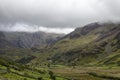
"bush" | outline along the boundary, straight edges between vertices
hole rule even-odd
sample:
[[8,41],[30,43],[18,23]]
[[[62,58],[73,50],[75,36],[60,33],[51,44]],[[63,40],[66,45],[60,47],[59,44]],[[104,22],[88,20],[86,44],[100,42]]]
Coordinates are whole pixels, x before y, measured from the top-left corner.
[[44,80],[42,79],[44,78],[41,77],[37,78],[37,80]]
[[53,80],[56,80],[56,78],[53,72],[51,71],[49,71],[50,78]]
[[24,78],[24,80],[27,80],[27,78]]
[[11,72],[9,67],[7,67],[7,73],[10,73]]

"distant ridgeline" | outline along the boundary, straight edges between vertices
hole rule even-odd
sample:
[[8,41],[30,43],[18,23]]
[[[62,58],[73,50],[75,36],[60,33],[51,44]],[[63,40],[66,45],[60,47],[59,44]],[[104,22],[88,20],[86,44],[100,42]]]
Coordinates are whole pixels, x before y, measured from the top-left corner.
[[69,65],[75,64],[73,65],[120,65],[120,53],[119,55],[120,49],[120,24],[108,23],[103,23],[105,24],[99,23],[91,23],[93,24],[89,24],[83,27],[77,28],[76,30],[65,36],[59,40],[51,47],[50,47],[55,53],[51,58],[54,64],[59,64],[57,63]]
[[17,48],[27,48],[38,47],[51,44],[62,36],[64,35],[60,34],[49,33],[39,32],[35,32],[31,33],[27,32],[5,32],[1,31],[0,34],[0,48],[8,48],[12,47]]
[[[32,33],[8,32],[0,32],[0,44],[1,52],[4,54],[0,54],[4,57],[7,57],[12,60],[17,62],[34,66],[39,66],[43,64],[49,64],[47,63],[54,64],[73,65],[80,65],[84,66],[97,65],[97,66],[104,65],[112,65],[119,66],[120,64],[120,24],[108,23],[92,23],[82,27],[78,28],[69,34],[65,35],[66,36],[60,37],[63,35],[53,34],[49,34],[41,32]],[[19,48],[17,49],[11,49],[6,51],[7,48]],[[43,45],[48,45],[46,46]],[[3,47],[3,51],[2,49]]]

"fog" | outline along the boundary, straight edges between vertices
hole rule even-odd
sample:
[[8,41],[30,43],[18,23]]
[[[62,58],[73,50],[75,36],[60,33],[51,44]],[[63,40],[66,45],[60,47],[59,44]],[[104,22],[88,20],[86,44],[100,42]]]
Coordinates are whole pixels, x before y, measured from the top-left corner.
[[[38,30],[47,32],[62,33],[66,33],[66,34],[72,31],[77,27],[80,27],[86,24],[96,22],[108,22],[106,21],[115,22],[119,22],[120,20],[120,9],[119,11],[120,5],[120,0],[0,0],[0,30],[9,31],[36,31]],[[37,25],[37,30],[36,28]],[[39,26],[39,30],[38,28]]]

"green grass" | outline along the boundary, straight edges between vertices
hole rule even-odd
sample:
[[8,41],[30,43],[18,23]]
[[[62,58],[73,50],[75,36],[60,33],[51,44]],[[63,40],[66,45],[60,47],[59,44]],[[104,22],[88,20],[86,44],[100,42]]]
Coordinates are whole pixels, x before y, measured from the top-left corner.
[[105,66],[103,65],[108,66],[120,66],[120,51],[119,50],[110,54],[102,60],[97,63],[98,65],[102,65]]
[[[84,67],[76,66],[75,68],[69,67],[63,67],[65,68],[61,67],[58,67],[54,68],[54,67],[50,69],[56,74],[56,75],[61,76],[65,78],[71,79],[84,80],[107,80],[112,79],[119,80],[120,79],[119,74],[120,76],[120,67],[115,67],[112,69],[107,68],[109,67],[104,68],[106,67]],[[95,73],[98,75],[96,76],[92,75],[91,73]],[[99,75],[101,76],[98,76]]]
[[[49,68],[45,67],[47,68],[42,68],[42,67],[38,69],[27,67],[23,67],[22,70],[17,70],[9,65],[13,65],[13,64],[8,64],[9,66],[9,70],[8,72],[8,67],[3,65],[0,65],[0,79],[16,80],[38,80],[36,79],[41,77],[42,79],[43,80],[51,80],[50,77],[49,73],[47,72],[49,72]],[[67,80],[65,78],[58,76],[56,76],[56,79],[59,80]],[[15,66],[21,68],[22,64],[21,66],[17,65],[14,65]]]
[[[69,80],[73,79],[80,80],[103,80],[116,79],[116,80],[118,79],[119,80],[120,76],[119,78],[120,74],[120,67],[111,67],[107,66],[101,67],[89,67],[75,66],[73,69],[72,65],[70,68],[70,66],[60,65],[51,65],[51,67],[44,66],[38,67],[40,68],[36,67],[23,67],[23,70],[17,70],[11,67],[10,68],[10,72],[8,72],[7,67],[8,66],[0,65],[0,70],[4,72],[2,73],[0,73],[0,79],[6,79],[4,78],[11,80],[37,80],[38,77],[42,77],[43,79],[44,80],[51,80],[50,77],[49,73],[47,72],[52,71],[56,77],[56,80]],[[22,66],[16,65],[13,66],[21,67]],[[14,64],[10,64],[8,65],[12,65]]]
[[55,47],[55,52],[58,53],[58,52],[61,53],[59,52],[63,53],[63,52],[71,50],[80,46],[82,46],[86,44],[87,44],[92,41],[98,37],[97,35],[90,35],[88,36],[82,36],[84,37],[81,36],[80,38],[72,39],[67,38],[60,41],[56,43],[53,47],[54,49]]
[[[119,79],[120,73],[120,53],[117,42],[117,39],[112,39],[117,35],[115,34],[108,36],[109,35],[107,32],[110,32],[108,31],[114,27],[110,26],[110,27],[103,28],[105,27],[99,29],[99,28],[93,31],[92,31],[86,35],[81,35],[80,37],[76,38],[70,38],[68,37],[63,39],[59,41],[53,45],[48,47],[28,49],[0,49],[0,52],[2,52],[5,54],[0,54],[1,57],[6,58],[6,60],[2,60],[4,59],[0,58],[0,69],[1,70],[0,74],[0,78],[7,78],[11,80],[22,80],[26,79],[31,80],[35,80],[40,77],[44,78],[42,79],[45,80],[51,80],[50,78],[49,71],[53,71],[54,75],[55,75],[57,80],[69,80],[73,79],[82,80],[100,80]],[[25,59],[29,57],[30,56],[34,56],[35,58],[31,60],[27,61],[29,62],[25,64],[19,64],[15,62],[19,61],[25,58]],[[112,53],[106,54],[106,49],[105,51],[106,45],[106,44],[110,43],[113,51]],[[108,37],[101,39],[101,37],[98,37],[102,34],[101,32],[106,33],[102,36],[106,35]],[[9,67],[11,71],[9,73],[7,70]],[[100,38],[100,41],[96,42],[96,38],[98,41]],[[48,64],[51,64],[49,68],[48,65]],[[12,60],[10,63],[9,60]],[[16,67],[17,69],[17,70],[15,69]],[[117,50],[119,51],[114,51]],[[13,61],[14,63],[11,62]],[[103,67],[98,67],[101,66]]]

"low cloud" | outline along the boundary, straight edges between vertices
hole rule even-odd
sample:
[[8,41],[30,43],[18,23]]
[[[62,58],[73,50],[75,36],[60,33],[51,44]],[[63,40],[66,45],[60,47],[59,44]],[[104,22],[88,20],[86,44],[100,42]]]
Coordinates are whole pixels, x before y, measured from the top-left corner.
[[[0,28],[1,28],[0,31],[5,31],[9,32],[7,31],[12,32],[36,32],[40,31],[48,33],[52,33],[63,34],[67,34],[75,30],[73,29],[75,28],[61,28],[57,27],[55,28],[56,27],[50,28],[52,27],[46,27],[34,25],[29,25],[21,23],[19,23],[21,24],[17,23],[13,25],[9,24],[10,25],[1,25]],[[7,26],[7,27],[6,28],[6,26]]]
[[[29,25],[34,25],[41,26],[45,26],[43,30],[48,29],[50,29],[47,31],[54,31],[54,29],[57,29],[56,32],[56,34],[58,29],[58,33],[61,29],[62,29],[65,34],[64,30],[73,28],[80,27],[86,24],[96,22],[105,22],[109,21],[114,22],[120,22],[120,0],[0,0],[0,24],[3,25],[8,25],[8,24],[12,25],[18,23],[18,24],[23,23]],[[28,27],[27,29],[24,27],[17,25],[19,27],[17,28],[16,26],[14,30],[18,30],[31,31],[29,28],[33,29],[37,30],[35,26],[32,26],[34,28],[30,28],[32,27],[30,26],[25,26]],[[5,26],[3,27],[5,28],[9,28],[6,26]],[[0,27],[0,30],[4,28]]]

